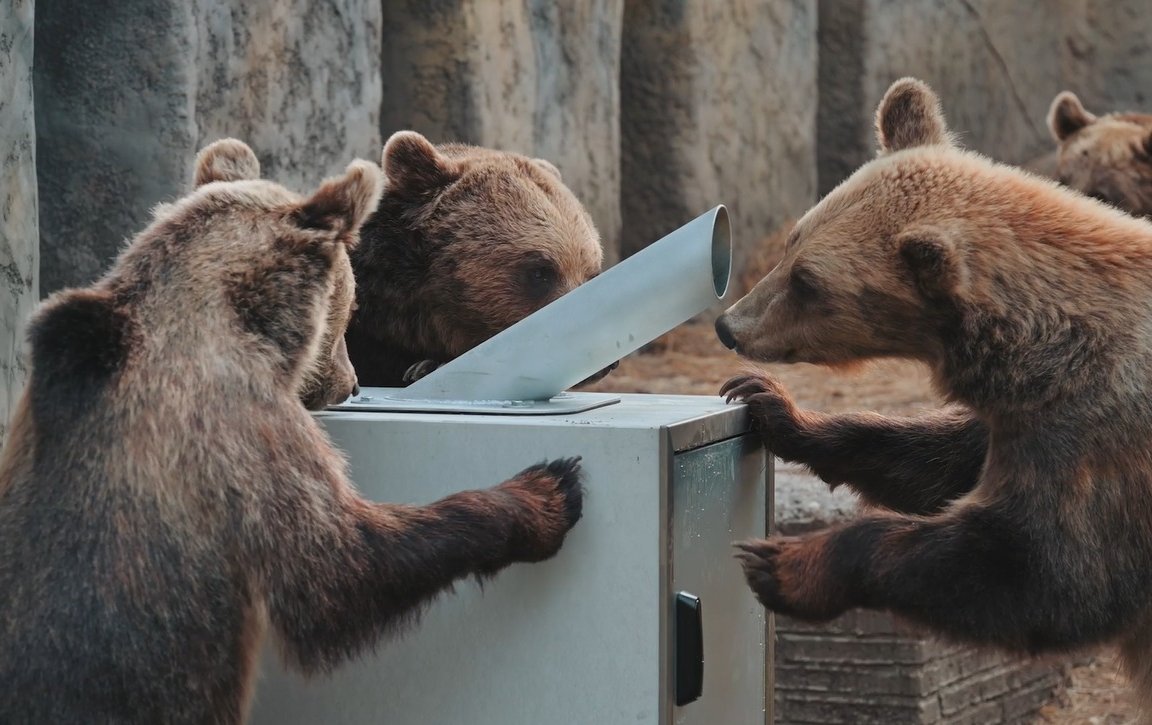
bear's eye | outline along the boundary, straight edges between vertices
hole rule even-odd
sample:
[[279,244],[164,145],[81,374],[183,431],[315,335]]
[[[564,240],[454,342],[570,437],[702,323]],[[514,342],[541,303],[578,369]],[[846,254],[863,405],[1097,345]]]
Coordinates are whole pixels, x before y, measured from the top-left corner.
[[558,273],[555,267],[549,260],[534,260],[524,265],[521,269],[522,286],[527,296],[536,300],[542,299],[550,295],[555,289],[558,277]]
[[819,287],[813,275],[806,269],[801,268],[794,269],[789,279],[790,290],[792,294],[798,301],[805,302],[809,302],[815,300],[819,295]]

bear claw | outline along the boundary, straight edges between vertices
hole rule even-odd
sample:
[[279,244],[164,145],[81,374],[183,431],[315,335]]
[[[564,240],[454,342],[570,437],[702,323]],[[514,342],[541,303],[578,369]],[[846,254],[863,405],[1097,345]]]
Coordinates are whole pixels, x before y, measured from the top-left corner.
[[583,473],[580,466],[581,456],[572,457],[554,460],[547,464],[547,473],[556,479],[556,487],[564,495],[564,510],[569,529],[582,518],[582,508],[585,491],[583,485]]
[[410,366],[403,375],[403,381],[408,384],[414,383],[434,371],[439,367],[439,363],[433,360],[422,360]]

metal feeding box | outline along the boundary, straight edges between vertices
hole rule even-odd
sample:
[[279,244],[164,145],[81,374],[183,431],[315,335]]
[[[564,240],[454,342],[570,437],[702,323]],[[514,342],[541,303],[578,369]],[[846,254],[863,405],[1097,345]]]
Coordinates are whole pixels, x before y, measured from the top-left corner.
[[719,397],[562,393],[574,384],[702,311],[724,297],[730,272],[731,244],[726,211],[719,206],[404,389],[370,389],[319,418],[349,458],[353,480],[366,498],[390,502],[426,504],[460,489],[491,486],[544,459],[581,455],[586,479],[585,514],[553,561],[510,567],[481,588],[469,580],[435,602],[414,630],[326,678],[308,683],[281,670],[277,658],[265,655],[253,710],[254,723],[379,723],[422,725],[608,725],[623,723],[734,725],[771,722],[770,619],[747,588],[730,542],[768,533],[772,467],[764,449],[749,431],[745,405],[726,406]]
[[468,580],[437,600],[412,630],[325,678],[309,681],[281,670],[276,657],[266,656],[253,707],[253,723],[338,723],[544,725],[603,725],[626,723],[734,725],[771,722],[769,619],[746,585],[730,542],[766,534],[770,519],[772,466],[758,438],[747,432],[746,408],[706,396],[621,395],[618,402],[578,413],[557,415],[507,415],[401,412],[329,412],[319,417],[337,445],[348,453],[353,479],[364,496],[377,501],[425,503],[462,489],[492,485],[545,458],[582,455],[587,489],[584,514],[556,558],[539,564],[513,565],[482,586]]

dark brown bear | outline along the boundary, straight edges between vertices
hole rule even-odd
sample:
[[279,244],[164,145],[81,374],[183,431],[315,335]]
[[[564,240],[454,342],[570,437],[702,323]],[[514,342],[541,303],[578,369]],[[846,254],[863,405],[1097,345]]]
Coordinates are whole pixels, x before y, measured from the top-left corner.
[[306,673],[323,673],[411,620],[420,607],[461,577],[493,574],[513,562],[541,561],[553,555],[582,511],[577,462],[570,459],[532,467],[493,489],[460,493],[423,507],[369,503],[357,496],[346,476],[344,459],[297,399],[313,377],[336,398],[348,395],[347,373],[326,369],[344,355],[338,342],[354,292],[346,250],[357,242],[356,230],[376,203],[382,181],[376,165],[357,161],[307,199],[256,177],[258,167],[250,148],[228,139],[199,154],[194,193],[157,211],[156,219],[121,255],[110,272],[90,288],[61,291],[42,304],[29,325],[32,370],[0,461],[0,723],[237,723],[245,719],[257,653],[268,626],[289,663]]
[[378,209],[361,228],[361,243],[351,255],[357,283],[357,305],[346,335],[349,354],[362,386],[401,387],[458,356],[601,272],[602,251],[598,234],[583,206],[561,181],[559,171],[547,161],[461,144],[434,145],[415,131],[394,133],[384,147],[382,163],[387,180]]
[[1062,652],[1107,642],[1116,643],[1146,708],[1152,700],[1152,225],[1046,180],[954,147],[931,89],[906,78],[891,86],[877,112],[881,155],[857,171],[796,223],[782,261],[755,289],[717,320],[722,341],[756,361],[837,365],[884,356],[920,360],[930,368],[936,388],[955,406],[920,417],[895,419],[874,414],[828,415],[799,409],[778,382],[760,372],[735,378],[722,391],[745,401],[770,450],[785,460],[802,462],[831,485],[847,484],[878,508],[852,523],[802,537],[775,537],[743,543],[741,556],[749,584],[767,607],[805,620],[828,620],[854,607],[889,610],[958,640],[1028,653]]

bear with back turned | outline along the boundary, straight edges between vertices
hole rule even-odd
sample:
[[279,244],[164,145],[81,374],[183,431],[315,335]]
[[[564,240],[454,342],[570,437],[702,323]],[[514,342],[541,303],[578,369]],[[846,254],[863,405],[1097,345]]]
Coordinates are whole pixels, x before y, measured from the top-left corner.
[[903,79],[889,89],[876,112],[880,152],[797,222],[780,265],[716,321],[721,341],[754,361],[840,365],[886,356],[923,361],[950,407],[920,417],[898,418],[866,413],[833,416],[799,409],[777,380],[758,371],[731,379],[721,392],[746,404],[769,449],[783,460],[801,462],[831,485],[848,485],[877,508],[850,523],[798,538],[779,536],[742,543],[739,555],[749,584],[765,607],[800,619],[826,621],[854,607],[888,610],[956,640],[1026,653],[1066,652],[1102,643],[1115,643],[1147,713],[1152,701],[1152,301],[1152,224],[1035,176],[955,147],[933,92],[919,80]]
[[316,408],[347,397],[355,384],[342,341],[355,290],[348,256],[364,218],[375,208],[382,181],[377,165],[357,161],[306,198],[259,178],[256,157],[243,143],[225,139],[199,153],[193,193],[157,209],[153,223],[126,247],[109,272],[89,288],[60,291],[41,305],[29,324],[31,371],[0,460],[0,723],[237,723],[245,720],[261,642],[269,629],[288,663],[306,674],[324,673],[408,623],[431,599],[465,576],[491,576],[511,563],[549,559],[581,514],[582,495],[575,458],[531,467],[492,489],[460,492],[426,506],[378,504],[360,498],[347,478],[345,461],[299,399]]

